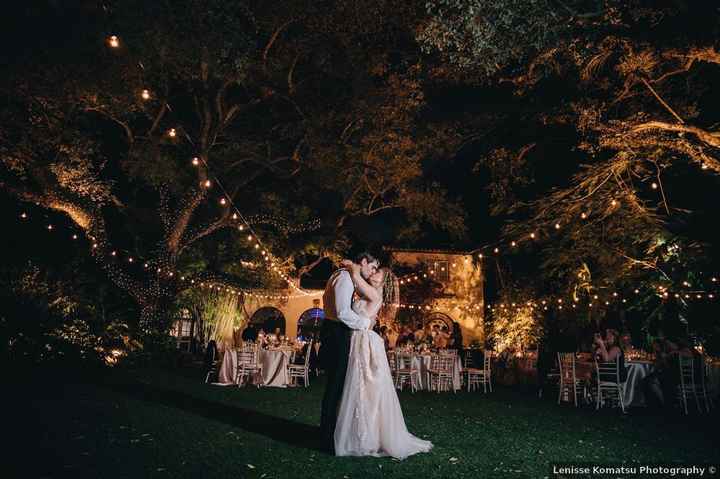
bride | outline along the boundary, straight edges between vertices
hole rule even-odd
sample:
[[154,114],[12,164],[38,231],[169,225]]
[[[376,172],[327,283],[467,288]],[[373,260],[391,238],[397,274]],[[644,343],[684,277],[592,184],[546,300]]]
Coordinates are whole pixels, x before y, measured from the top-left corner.
[[[417,438],[408,432],[391,375],[383,340],[374,330],[353,330],[346,376],[334,437],[335,452],[336,456],[390,456],[401,459],[420,452],[428,452],[433,446],[431,442]],[[350,271],[360,297],[353,305],[353,311],[371,319],[371,327],[375,323],[383,305],[397,304],[398,290],[392,272],[386,268],[381,268],[366,281],[360,274],[360,266],[348,261],[342,262]]]

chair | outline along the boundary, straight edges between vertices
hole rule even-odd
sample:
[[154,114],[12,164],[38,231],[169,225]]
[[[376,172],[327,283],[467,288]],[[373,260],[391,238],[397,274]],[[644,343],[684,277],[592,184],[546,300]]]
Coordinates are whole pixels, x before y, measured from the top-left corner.
[[448,354],[438,354],[431,357],[431,365],[428,371],[428,381],[430,390],[435,390],[439,393],[441,391],[448,391],[451,389],[455,392],[453,385],[453,378],[455,362],[455,356]]
[[297,378],[302,378],[304,382],[304,387],[308,388],[309,384],[310,369],[309,365],[313,341],[311,340],[307,345],[305,351],[304,361],[302,365],[297,364],[293,364],[291,359],[287,367],[288,375],[291,384],[296,384]]
[[488,350],[484,350],[483,365],[482,369],[467,366],[467,365],[473,361],[467,359],[470,355],[466,356],[466,367],[465,370],[467,378],[467,391],[476,390],[481,383],[486,394],[488,387],[492,393],[491,368],[491,363],[492,351]]
[[388,362],[392,378],[395,380],[396,373],[397,367],[396,352],[390,349],[387,353]]
[[414,368],[412,364],[413,360],[413,354],[395,352],[396,363],[395,372],[395,387],[402,391],[403,387],[406,382],[409,382],[413,393],[418,389],[418,385],[420,382],[420,375],[418,370]]
[[[695,381],[694,360],[693,356],[686,356],[682,355],[678,357],[679,361],[680,379],[678,386],[677,392],[686,415],[688,414],[687,400],[690,394],[694,397],[698,411],[701,412],[701,409],[698,394],[698,388]],[[704,370],[702,375],[700,376],[704,376]]]
[[[240,349],[236,351],[237,363],[237,369],[236,382],[239,388],[243,385],[245,379],[249,380],[260,375],[262,371],[262,366],[260,365],[258,357],[259,353],[258,346],[252,343],[244,343]],[[259,389],[260,383],[258,380],[257,386]]]
[[703,372],[701,380],[701,384],[699,388],[698,393],[702,395],[706,407],[706,411],[709,413],[712,408],[714,408],[713,399],[712,400],[713,393],[712,389],[707,387],[707,382],[710,377],[712,364],[707,357],[703,355],[702,358]]
[[212,377],[217,377],[219,372],[218,367],[218,352],[216,344],[214,340],[212,340],[208,343],[204,360],[207,371],[205,378],[205,384],[209,383]]
[[568,397],[572,390],[574,404],[577,408],[578,404],[577,397],[579,391],[584,399],[586,395],[585,381],[577,379],[576,372],[575,353],[569,352],[564,353],[558,352],[557,358],[559,369],[559,386],[558,403],[559,405],[563,396]]
[[625,382],[621,382],[620,377],[620,358],[618,355],[613,362],[599,362],[595,359],[596,387],[596,410],[598,410],[605,399],[604,395],[609,394],[607,399],[612,400],[616,397],[623,413],[625,412],[624,401]]

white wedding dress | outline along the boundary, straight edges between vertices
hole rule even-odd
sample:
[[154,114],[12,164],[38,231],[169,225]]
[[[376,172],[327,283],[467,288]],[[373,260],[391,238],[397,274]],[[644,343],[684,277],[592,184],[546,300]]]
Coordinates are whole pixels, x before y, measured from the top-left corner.
[[[335,454],[339,456],[390,456],[401,459],[417,453],[430,451],[433,446],[431,442],[417,438],[408,432],[392,378],[384,345],[383,339],[372,330],[354,330],[352,336],[348,364],[343,393],[334,436]],[[376,317],[380,305],[374,306],[363,299],[354,302],[353,311],[370,318]]]

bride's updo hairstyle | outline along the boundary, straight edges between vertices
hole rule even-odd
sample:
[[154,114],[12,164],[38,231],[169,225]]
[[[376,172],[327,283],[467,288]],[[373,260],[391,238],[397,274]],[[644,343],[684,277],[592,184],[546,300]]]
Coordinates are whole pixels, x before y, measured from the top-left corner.
[[379,317],[382,323],[392,321],[395,317],[399,308],[400,301],[399,280],[390,269],[386,267],[379,268],[384,273],[383,290],[383,304],[378,314]]

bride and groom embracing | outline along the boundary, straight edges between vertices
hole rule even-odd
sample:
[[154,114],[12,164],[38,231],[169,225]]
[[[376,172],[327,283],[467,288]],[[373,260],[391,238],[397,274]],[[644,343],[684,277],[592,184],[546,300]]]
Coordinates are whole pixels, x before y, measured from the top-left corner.
[[322,405],[320,428],[325,447],[339,456],[390,456],[401,459],[420,452],[429,452],[433,443],[417,438],[408,432],[394,385],[388,362],[383,339],[372,330],[377,318],[390,308],[397,307],[399,295],[397,280],[388,268],[379,268],[379,262],[370,253],[362,253],[353,261],[343,261],[343,268],[335,272],[328,281],[323,297],[325,318],[320,339],[319,359],[327,375],[327,383]]

